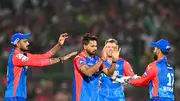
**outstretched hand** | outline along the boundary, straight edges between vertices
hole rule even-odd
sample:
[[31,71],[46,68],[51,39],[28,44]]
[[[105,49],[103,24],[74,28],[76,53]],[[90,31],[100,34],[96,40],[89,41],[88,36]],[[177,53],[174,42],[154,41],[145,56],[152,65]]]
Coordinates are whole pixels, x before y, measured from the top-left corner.
[[73,52],[66,55],[62,57],[62,62],[61,60],[62,64],[65,60],[67,60],[78,53],[77,51],[75,52]]
[[142,77],[140,75],[139,77],[136,73],[135,75],[130,78],[133,79],[138,79]]
[[120,83],[124,85],[130,84],[129,83],[130,78],[131,80],[131,76],[124,76],[120,77],[116,77],[116,79],[112,82],[115,83]]

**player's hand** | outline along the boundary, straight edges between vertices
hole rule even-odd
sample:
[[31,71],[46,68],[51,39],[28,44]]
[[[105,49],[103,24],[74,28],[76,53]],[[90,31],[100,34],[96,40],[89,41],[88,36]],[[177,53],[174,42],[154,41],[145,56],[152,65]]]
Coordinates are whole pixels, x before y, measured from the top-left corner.
[[67,60],[78,53],[77,51],[75,52],[73,52],[66,55],[62,57],[62,62],[61,60],[62,64],[65,60]]
[[111,79],[115,80],[118,75],[117,71],[116,73],[115,71],[111,77]]
[[130,78],[131,80],[131,76],[122,76],[124,77],[119,77],[114,80],[113,83],[120,83],[124,85],[130,84],[129,83]]
[[104,60],[107,60],[107,54],[106,47],[105,45],[101,53],[102,57],[100,57]]
[[113,61],[117,61],[119,57],[121,49],[122,48],[118,48],[118,45],[114,50],[112,54]]
[[60,35],[58,42],[60,45],[63,45],[66,38],[67,39],[68,38],[68,34],[66,33],[64,33]]
[[140,76],[135,75],[130,78],[132,79],[138,79],[142,77]]

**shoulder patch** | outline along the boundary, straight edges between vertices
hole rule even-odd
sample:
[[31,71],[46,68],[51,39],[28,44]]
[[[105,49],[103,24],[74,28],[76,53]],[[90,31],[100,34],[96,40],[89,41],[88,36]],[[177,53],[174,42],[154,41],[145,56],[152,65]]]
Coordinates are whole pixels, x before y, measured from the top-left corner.
[[22,54],[18,54],[15,56],[23,62],[27,61],[29,58],[26,56]]
[[142,75],[147,76],[148,76],[148,73],[146,72]]
[[84,60],[80,59],[79,61],[80,62],[78,63],[83,65],[84,64]]

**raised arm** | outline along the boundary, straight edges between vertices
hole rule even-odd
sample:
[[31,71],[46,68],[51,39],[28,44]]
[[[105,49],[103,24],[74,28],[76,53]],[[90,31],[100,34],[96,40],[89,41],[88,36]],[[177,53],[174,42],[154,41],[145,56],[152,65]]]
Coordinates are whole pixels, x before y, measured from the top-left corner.
[[39,67],[48,66],[52,64],[54,64],[60,62],[60,58],[53,58],[49,59],[45,58],[38,58],[31,56],[28,57],[22,54],[18,54],[14,56],[13,59],[13,64],[16,66],[23,67],[24,66],[28,66]]
[[119,59],[119,55],[121,50],[121,48],[118,49],[118,45],[114,51],[113,50],[112,56],[112,60],[113,58],[112,63],[110,68],[103,69],[103,72],[107,75],[111,77],[112,76],[113,76],[116,66],[117,60]]
[[147,67],[145,72],[144,73],[141,77],[142,78],[137,79],[133,79],[128,82],[131,84],[137,86],[148,86],[149,82],[153,79],[155,78],[155,77],[158,73],[158,71],[156,67],[155,68],[155,64],[149,64],[151,65],[147,65],[149,66]]
[[39,58],[50,58],[54,55],[56,54],[56,53],[61,47],[64,43],[65,39],[69,38],[68,37],[68,34],[66,33],[62,34],[61,34],[59,38],[58,42],[54,47],[44,54],[32,54],[28,53],[28,56]]

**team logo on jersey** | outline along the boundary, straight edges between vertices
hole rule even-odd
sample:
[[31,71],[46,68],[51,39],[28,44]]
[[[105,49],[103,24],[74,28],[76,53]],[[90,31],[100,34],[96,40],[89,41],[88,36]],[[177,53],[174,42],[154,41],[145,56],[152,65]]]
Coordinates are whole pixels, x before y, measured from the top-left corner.
[[23,62],[27,61],[29,58],[26,56],[22,54],[18,54],[15,56]]
[[18,43],[20,39],[18,37],[14,42],[10,42],[15,45],[16,43],[17,45],[17,41]]
[[88,64],[88,66],[93,66],[94,64],[90,62],[86,64]]
[[79,64],[84,64],[84,61],[83,60],[79,60]]
[[168,69],[173,69],[173,67],[170,63],[166,62],[167,68]]
[[145,71],[144,76],[148,76],[148,73],[146,72]]

